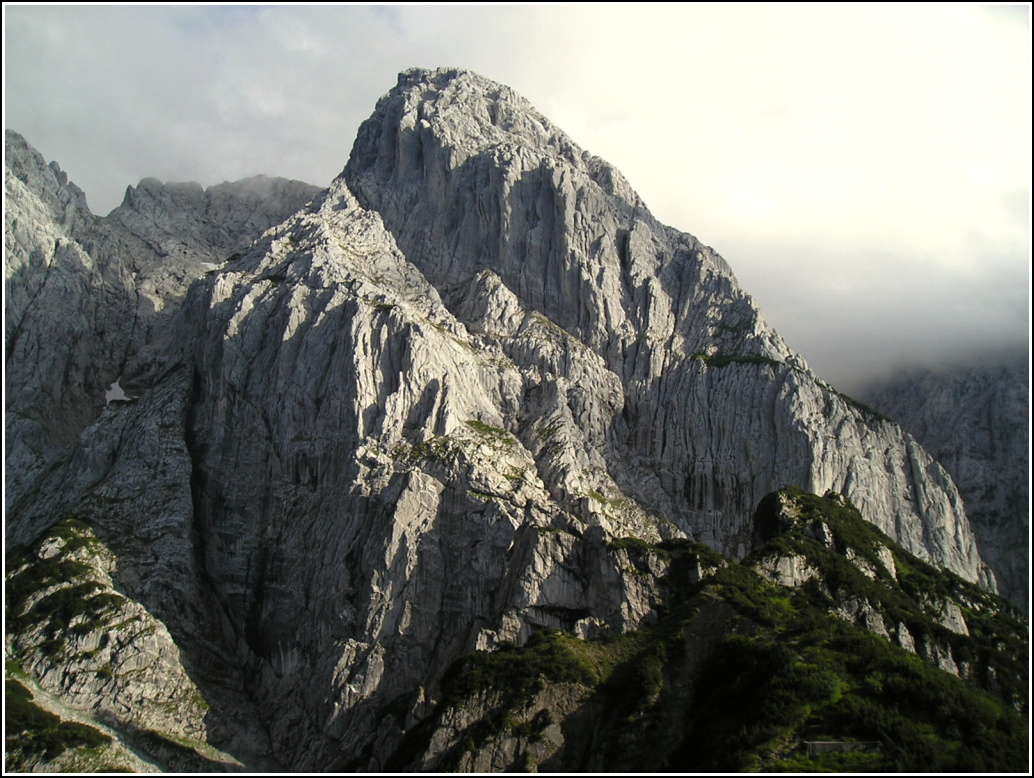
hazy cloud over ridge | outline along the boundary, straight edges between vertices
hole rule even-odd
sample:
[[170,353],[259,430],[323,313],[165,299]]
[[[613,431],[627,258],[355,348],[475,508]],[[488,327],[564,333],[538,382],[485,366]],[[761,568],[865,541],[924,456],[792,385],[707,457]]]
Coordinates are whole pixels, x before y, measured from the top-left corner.
[[777,329],[826,378],[850,388],[862,375],[919,359],[932,361],[1003,348],[1025,348],[1029,338],[1029,209],[1031,128],[1031,52],[1028,8],[1016,7],[693,6],[681,7],[280,7],[276,6],[66,7],[7,5],[5,9],[5,124],[60,164],[85,191],[94,210],[103,214],[118,204],[125,187],[147,176],[212,184],[260,172],[327,184],[345,164],[358,125],[405,67],[451,65],[470,68],[519,90],[581,145],[619,166],[659,218],[716,247]]

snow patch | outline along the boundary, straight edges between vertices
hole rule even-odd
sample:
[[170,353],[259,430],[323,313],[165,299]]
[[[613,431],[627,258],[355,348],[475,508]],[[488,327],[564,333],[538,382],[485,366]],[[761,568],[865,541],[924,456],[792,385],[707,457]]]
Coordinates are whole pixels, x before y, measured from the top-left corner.
[[125,392],[120,385],[120,378],[107,388],[105,395],[106,404],[109,404],[114,401],[128,401],[132,399]]

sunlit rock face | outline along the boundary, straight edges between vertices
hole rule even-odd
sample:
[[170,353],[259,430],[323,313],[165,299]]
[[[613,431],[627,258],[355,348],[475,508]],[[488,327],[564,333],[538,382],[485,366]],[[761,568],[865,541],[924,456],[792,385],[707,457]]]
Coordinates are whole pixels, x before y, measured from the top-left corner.
[[131,273],[124,258],[96,256],[89,249],[96,227],[82,191],[69,181],[56,163],[48,164],[19,134],[9,131],[5,134],[5,383],[5,506],[14,506],[46,468],[53,465],[104,403],[104,389],[117,378],[129,344],[124,334],[133,327],[135,298]]
[[511,90],[466,71],[407,71],[361,129],[344,177],[363,205],[377,211],[402,250],[436,287],[446,305],[475,332],[495,333],[492,323],[468,315],[472,281],[488,270],[525,306],[538,312],[597,355],[622,384],[622,405],[593,444],[607,459],[608,471],[640,502],[711,545],[738,556],[745,552],[751,512],[763,494],[791,482],[821,493],[829,489],[847,494],[871,519],[913,551],[936,556],[964,576],[975,578],[979,566],[957,494],[943,471],[900,430],[850,403],[816,378],[761,317],[752,299],[739,289],[726,262],[697,239],[657,223],[617,170],[581,149]]
[[83,193],[54,162],[50,164],[17,133],[6,131],[5,214],[5,343],[7,458],[5,504],[14,507],[43,471],[64,457],[82,429],[98,415],[129,357],[147,342],[167,337],[170,321],[191,282],[222,264],[230,253],[247,246],[265,231],[295,212],[320,190],[302,182],[259,177],[202,189],[198,184],[164,184],[152,178],[128,188],[124,203],[107,217],[93,216]]
[[[694,238],[657,223],[616,169],[584,152],[513,92],[467,71],[407,71],[362,127],[346,170],[328,189],[276,224],[277,208],[248,204],[253,185],[285,202],[308,195],[303,187],[251,182],[232,206],[216,190],[143,181],[102,226],[120,239],[100,242],[137,317],[96,386],[93,424],[76,427],[76,444],[35,480],[9,519],[8,538],[28,540],[69,512],[88,523],[117,558],[111,585],[163,624],[181,652],[179,661],[209,706],[207,740],[249,766],[380,770],[434,703],[443,673],[458,657],[549,626],[587,637],[634,629],[655,619],[664,562],[641,570],[616,541],[693,538],[738,557],[749,549],[754,508],[763,495],[785,484],[846,493],[866,516],[907,548],[975,581],[982,568],[957,492],[944,470],[898,427],[832,391],[765,323],[720,256]],[[115,378],[128,399],[100,408]]]
[[999,366],[962,368],[904,374],[891,381],[871,387],[866,396],[867,401],[896,420],[942,463],[958,486],[982,556],[995,575],[1000,593],[1029,613],[1029,364],[1025,357]]

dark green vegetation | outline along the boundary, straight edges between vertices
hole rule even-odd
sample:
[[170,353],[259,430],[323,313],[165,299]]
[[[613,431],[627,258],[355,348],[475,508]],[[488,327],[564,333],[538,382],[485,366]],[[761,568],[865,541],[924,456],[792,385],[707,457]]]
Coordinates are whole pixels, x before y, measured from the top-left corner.
[[514,446],[516,442],[512,435],[506,430],[502,428],[494,427],[478,420],[474,419],[466,421],[467,425],[477,433],[487,442],[505,446]]
[[[917,646],[926,641],[948,650],[957,664],[965,663],[978,686],[995,688],[999,696],[1015,707],[1026,706],[1029,675],[1027,629],[1014,606],[953,574],[933,566],[898,547],[886,534],[864,520],[853,505],[813,495],[792,487],[778,493],[791,501],[798,516],[795,525],[767,542],[766,546],[745,560],[745,565],[774,554],[803,556],[822,573],[823,587],[812,581],[802,587],[802,594],[817,608],[832,606],[830,592],[842,601],[851,595],[875,606],[888,626],[904,625]],[[935,617],[946,602],[958,605],[971,634],[962,636],[946,628]],[[761,502],[754,523],[759,527],[772,523],[777,497],[771,494]],[[820,523],[826,526],[833,537],[833,548],[828,547],[808,535]],[[869,579],[847,556],[850,551],[870,565],[877,577]],[[887,570],[877,553],[880,547],[891,550],[896,575]]]
[[[904,552],[839,497],[824,498],[791,489],[763,500],[756,517],[758,534],[768,541],[740,565],[690,543],[650,544],[629,538],[610,543],[611,552],[625,552],[633,563],[651,554],[669,564],[662,586],[667,602],[653,626],[620,636],[586,642],[556,630],[537,632],[522,649],[508,644],[493,652],[479,652],[458,663],[444,680],[438,718],[455,709],[479,714],[437,762],[439,770],[465,767],[464,758],[508,739],[516,743],[513,769],[536,764],[542,769],[661,771],[857,771],[1026,772],[1028,756],[1027,644],[1026,627],[1005,602]],[[925,659],[831,612],[847,601],[863,601],[880,614],[893,635],[902,624]],[[788,555],[805,557],[821,576],[795,589],[770,583],[753,569],[768,560]],[[964,616],[971,635],[953,633],[937,619],[946,602],[954,603]],[[858,751],[808,754],[806,741],[841,741]],[[953,657],[963,679],[940,670],[932,660],[939,653]],[[408,747],[419,752],[430,741],[433,725],[428,721]],[[560,723],[566,746],[559,752],[547,742],[560,731],[551,724]],[[550,699],[567,699],[568,709],[551,708]]]
[[[6,580],[6,606],[8,630],[15,633],[24,633],[34,625],[42,624],[44,632],[40,649],[48,655],[57,656],[64,650],[66,634],[86,634],[104,625],[106,614],[125,600],[112,592],[99,592],[103,584],[93,579],[96,574],[90,564],[71,558],[75,551],[100,547],[89,525],[77,518],[68,515],[53,527],[48,536],[49,540],[60,539],[63,543],[60,552],[47,557],[40,555],[38,546],[31,551],[16,554],[8,568],[16,571]],[[51,591],[28,607],[30,596],[47,589]]]
[[17,771],[30,769],[36,762],[53,759],[68,749],[96,748],[111,742],[111,738],[94,728],[74,722],[62,721],[59,717],[40,708],[34,703],[28,690],[17,681],[9,679],[5,682],[5,769]]
[[[687,723],[692,733],[672,756],[672,766],[692,763],[694,770],[803,770],[840,769],[890,771],[1024,771],[1027,758],[1027,720],[1001,697],[985,692],[853,624],[829,615],[815,596],[814,587],[806,586],[786,596],[788,590],[766,583],[745,567],[733,566],[718,572],[715,583],[725,597],[759,626],[752,635],[727,635],[702,667]],[[878,754],[835,754],[808,757],[795,743],[806,740],[873,740],[882,744]]]
[[504,707],[515,707],[542,689],[544,680],[556,683],[566,682],[588,684],[598,679],[592,667],[581,657],[569,648],[570,636],[556,630],[543,630],[531,636],[524,646],[519,648],[511,643],[503,643],[493,652],[479,652],[467,658],[458,666],[453,668],[444,685],[446,704],[456,703],[483,690],[489,689],[499,693],[504,701]]

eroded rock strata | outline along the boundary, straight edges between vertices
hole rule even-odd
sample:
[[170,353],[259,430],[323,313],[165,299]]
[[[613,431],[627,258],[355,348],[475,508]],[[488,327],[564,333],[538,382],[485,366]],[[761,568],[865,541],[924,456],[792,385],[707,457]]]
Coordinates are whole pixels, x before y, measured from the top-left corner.
[[[406,71],[361,129],[345,173],[303,207],[276,210],[311,194],[301,185],[250,182],[234,192],[142,182],[110,217],[94,221],[94,242],[78,238],[79,191],[43,170],[44,185],[8,171],[10,213],[36,209],[11,225],[23,266],[62,229],[83,269],[104,256],[111,277],[85,269],[75,299],[117,294],[125,325],[82,335],[102,355],[86,359],[93,383],[65,370],[61,392],[80,392],[91,403],[36,465],[11,454],[32,438],[18,426],[21,416],[59,417],[62,407],[38,389],[61,370],[31,371],[32,355],[9,346],[8,403],[8,480],[20,489],[8,505],[7,537],[12,547],[31,548],[65,515],[82,521],[117,561],[97,580],[166,629],[183,674],[168,695],[198,693],[208,711],[185,736],[253,769],[383,769],[440,702],[443,674],[459,657],[550,627],[587,639],[639,629],[658,619],[664,570],[621,545],[692,539],[737,558],[750,549],[753,513],[762,496],[786,484],[845,493],[867,518],[908,550],[971,581],[987,581],[957,492],[949,476],[908,434],[821,382],[767,325],[720,256],[694,238],[657,223],[616,169],[584,152],[513,92],[467,71]],[[32,299],[30,274],[8,268],[11,299]],[[118,644],[121,627],[104,622],[88,640]],[[46,344],[45,329],[21,314],[17,326]],[[117,377],[125,398],[103,404],[103,388]],[[96,710],[106,692],[100,687],[74,704]]]

